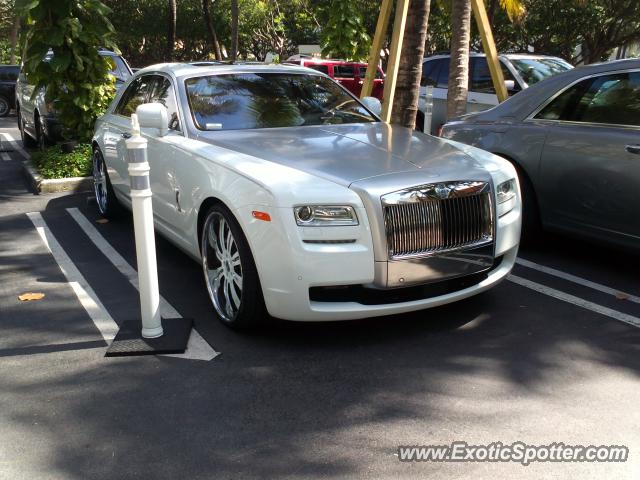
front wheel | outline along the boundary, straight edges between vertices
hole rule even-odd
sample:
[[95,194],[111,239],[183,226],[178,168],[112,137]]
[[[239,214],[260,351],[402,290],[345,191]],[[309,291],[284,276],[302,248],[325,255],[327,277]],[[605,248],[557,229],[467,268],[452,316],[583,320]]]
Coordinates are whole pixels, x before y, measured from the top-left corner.
[[104,218],[115,218],[121,211],[120,205],[116,197],[108,175],[105,162],[100,150],[96,148],[93,153],[92,159],[94,188],[94,193],[99,212]]
[[18,123],[18,127],[20,132],[21,138],[22,143],[25,148],[31,148],[36,146],[36,142],[25,130],[24,125],[24,121],[20,109],[17,110]]
[[206,215],[201,234],[201,254],[204,277],[208,292],[216,313],[222,323],[233,328],[244,329],[257,326],[266,316],[263,297],[256,267],[247,241],[238,223],[228,209],[218,204],[211,207]]

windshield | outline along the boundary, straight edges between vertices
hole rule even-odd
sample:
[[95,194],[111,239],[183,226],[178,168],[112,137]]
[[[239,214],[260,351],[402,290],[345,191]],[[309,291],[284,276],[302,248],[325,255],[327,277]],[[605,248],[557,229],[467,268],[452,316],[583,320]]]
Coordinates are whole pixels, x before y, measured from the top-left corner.
[[108,56],[113,61],[115,68],[109,72],[116,77],[116,79],[123,82],[127,80],[132,76],[128,68],[123,59],[119,56]]
[[522,59],[509,59],[524,81],[530,86],[546,78],[573,68],[573,66],[567,62],[558,58],[541,58],[539,59],[526,58]]
[[352,123],[371,122],[378,121],[362,105],[335,82],[323,76],[308,74],[270,73],[244,73],[240,74],[226,74],[192,78],[185,81],[189,104],[195,124],[200,130],[230,130]]

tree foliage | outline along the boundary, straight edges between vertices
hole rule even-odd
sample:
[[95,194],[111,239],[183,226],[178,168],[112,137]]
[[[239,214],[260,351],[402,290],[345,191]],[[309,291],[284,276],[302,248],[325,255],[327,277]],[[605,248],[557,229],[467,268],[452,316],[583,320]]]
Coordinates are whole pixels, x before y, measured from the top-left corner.
[[[98,0],[17,0],[16,7],[24,18],[26,25],[25,35],[24,68],[30,83],[36,86],[36,90],[46,87],[46,101],[55,103],[55,111],[65,130],[65,134],[75,139],[83,141],[91,138],[95,119],[104,112],[115,92],[115,79],[109,72],[112,66],[109,60],[99,55],[98,47],[116,48],[113,28],[107,17],[109,9]],[[43,61],[51,48],[54,57],[49,61]]]
[[332,0],[330,4],[330,11],[327,24],[323,27],[321,39],[322,54],[328,57],[342,58],[348,60],[361,60],[366,59],[371,41],[371,39],[365,30],[363,19],[359,11],[353,8],[351,0]]

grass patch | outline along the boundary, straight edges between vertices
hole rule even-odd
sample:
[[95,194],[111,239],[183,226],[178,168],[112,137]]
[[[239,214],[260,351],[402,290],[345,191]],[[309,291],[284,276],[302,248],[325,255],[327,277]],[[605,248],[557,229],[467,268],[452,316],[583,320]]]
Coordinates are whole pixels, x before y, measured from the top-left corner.
[[92,175],[92,150],[90,144],[81,143],[77,145],[71,153],[63,153],[59,145],[52,146],[47,148],[43,151],[36,151],[32,153],[31,159],[37,171],[46,179],[56,179],[74,177],[83,177]]

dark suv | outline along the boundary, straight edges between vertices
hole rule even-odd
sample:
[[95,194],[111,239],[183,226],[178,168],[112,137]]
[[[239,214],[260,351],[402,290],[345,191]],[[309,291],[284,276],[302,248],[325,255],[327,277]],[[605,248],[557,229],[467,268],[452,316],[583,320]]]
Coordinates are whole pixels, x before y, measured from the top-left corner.
[[16,82],[19,74],[20,68],[18,65],[0,65],[0,117],[4,117],[8,115],[11,110],[15,108],[15,96]]
[[[52,105],[45,101],[46,88],[34,93],[35,86],[29,83],[25,73],[21,69],[16,86],[16,107],[19,127],[23,143],[27,146],[37,145],[42,148],[62,138],[62,128],[52,109]],[[112,51],[100,49],[99,55],[113,59],[114,68],[111,72],[116,78],[116,87],[118,88],[126,82],[132,75],[131,69],[123,57]],[[42,61],[51,61],[53,54],[51,50]]]

